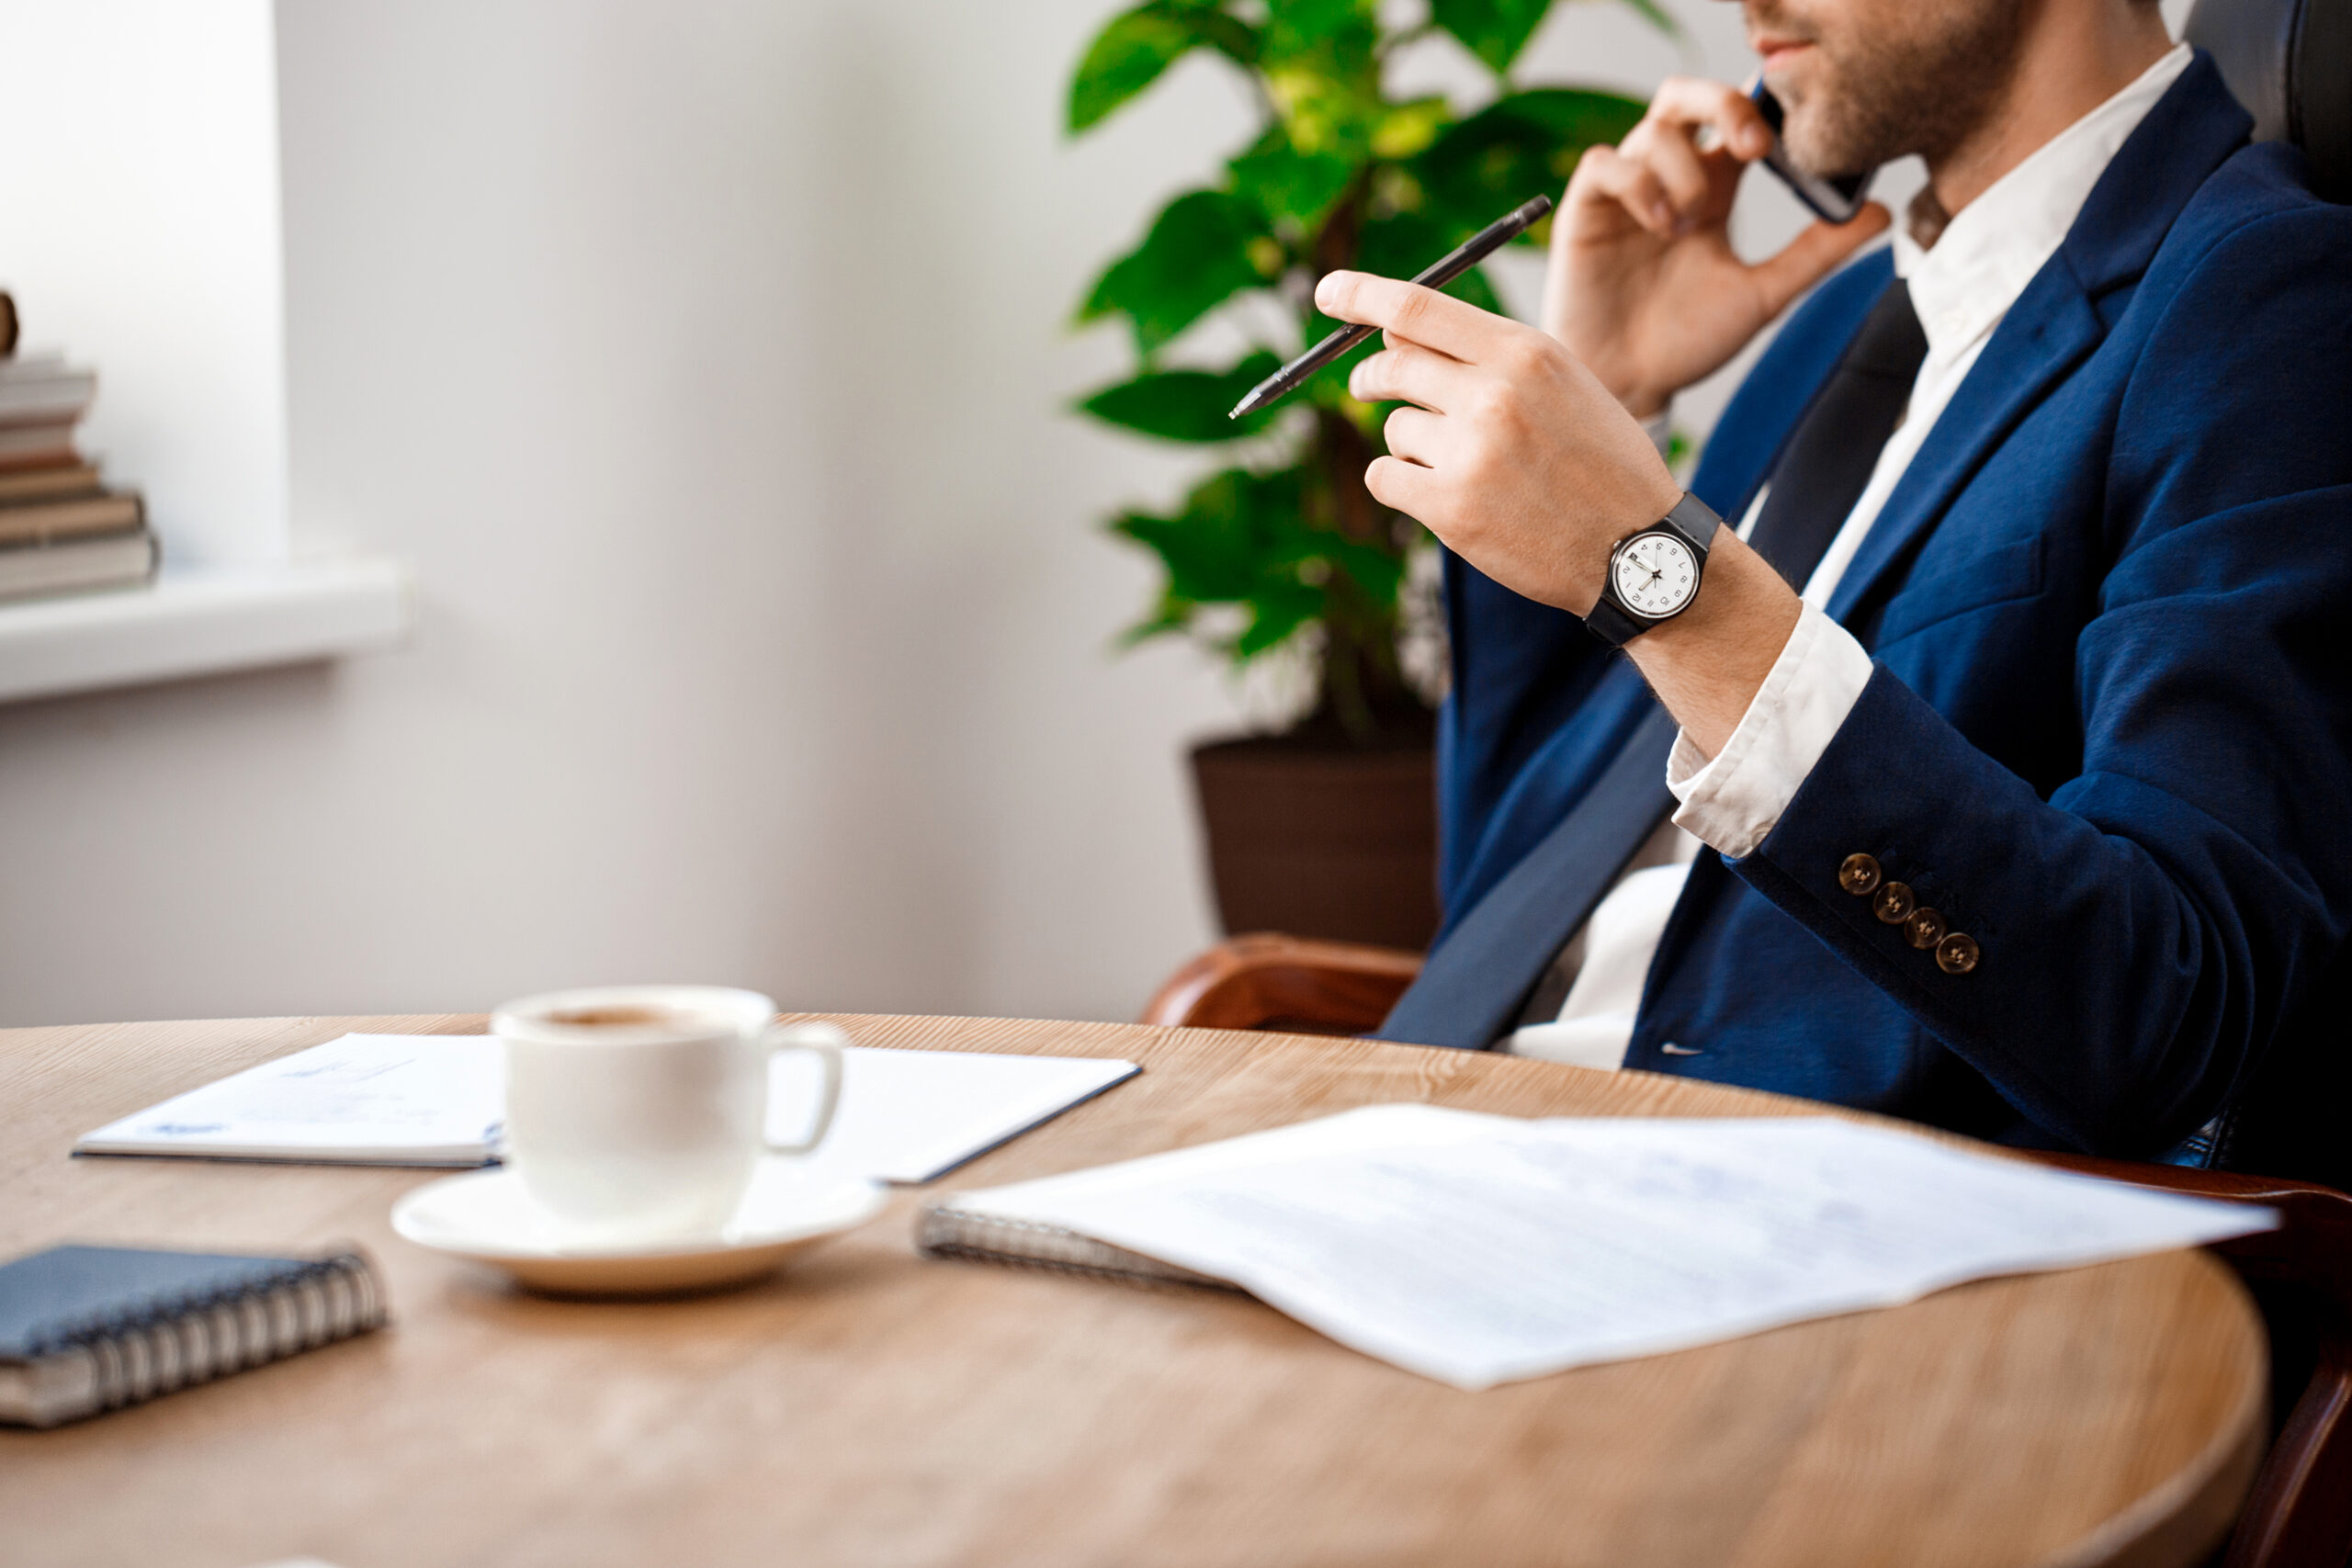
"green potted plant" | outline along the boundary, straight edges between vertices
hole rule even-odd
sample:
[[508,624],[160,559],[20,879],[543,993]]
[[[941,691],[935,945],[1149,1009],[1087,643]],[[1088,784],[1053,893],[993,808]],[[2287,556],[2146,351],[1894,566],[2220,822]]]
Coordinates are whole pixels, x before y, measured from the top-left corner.
[[[1405,18],[1374,0],[1150,0],[1114,17],[1092,40],[1069,85],[1069,130],[1082,134],[1144,91],[1181,57],[1204,49],[1249,77],[1262,112],[1258,135],[1225,160],[1215,182],[1169,200],[1135,249],[1105,266],[1078,310],[1080,323],[1124,322],[1139,362],[1136,374],[1081,400],[1086,415],[1151,438],[1227,448],[1228,458],[1166,512],[1126,511],[1108,525],[1159,556],[1165,586],[1126,640],[1188,634],[1238,668],[1280,656],[1308,667],[1308,697],[1283,732],[1211,742],[1193,754],[1221,912],[1227,930],[1266,929],[1407,946],[1424,945],[1435,923],[1431,704],[1442,674],[1411,671],[1399,649],[1413,616],[1414,563],[1430,543],[1419,525],[1376,502],[1363,484],[1387,412],[1347,395],[1347,372],[1371,344],[1325,371],[1283,405],[1237,422],[1227,412],[1281,361],[1337,326],[1312,308],[1314,282],[1343,266],[1407,276],[1532,195],[1558,192],[1586,146],[1621,140],[1644,111],[1640,101],[1585,87],[1519,85],[1510,66],[1556,0],[1430,0],[1426,15]],[[1461,46],[1487,69],[1493,97],[1473,109],[1439,96],[1393,96],[1388,67],[1405,51]],[[1249,348],[1209,364],[1179,359],[1191,329],[1213,316],[1238,326]],[[1487,276],[1474,268],[1451,291],[1490,310],[1502,308]],[[1670,31],[1653,0],[1624,0]]]

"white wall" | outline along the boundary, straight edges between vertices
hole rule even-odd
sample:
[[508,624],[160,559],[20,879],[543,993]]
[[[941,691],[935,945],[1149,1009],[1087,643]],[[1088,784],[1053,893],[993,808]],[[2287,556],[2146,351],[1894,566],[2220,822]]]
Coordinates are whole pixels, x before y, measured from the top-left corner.
[[270,0],[0,0],[0,288],[12,291],[25,318],[25,350],[61,348],[103,371],[82,445],[118,482],[141,490],[174,562],[276,559],[287,549],[286,436],[277,157]]
[[[286,0],[277,14],[293,517],[298,544],[356,545],[414,563],[423,616],[412,648],[391,657],[0,710],[0,1021],[479,1007],[538,986],[637,977],[728,980],[772,988],[788,1006],[1124,1017],[1210,932],[1179,747],[1237,721],[1231,690],[1199,656],[1174,645],[1114,658],[1109,642],[1153,586],[1148,562],[1099,536],[1093,520],[1124,502],[1168,500],[1200,459],[1102,434],[1060,411],[1125,366],[1116,338],[1062,330],[1083,282],[1246,126],[1243,100],[1206,60],[1077,145],[1057,137],[1062,81],[1107,0],[723,3],[719,0]],[[1539,41],[1528,76],[1645,83],[1679,65],[1740,73],[1736,10],[1691,1],[1692,40],[1678,49],[1610,6],[1567,6]],[[126,380],[141,338],[96,309],[69,344]],[[204,0],[213,26],[234,27],[246,6]],[[1790,221],[1764,192],[1754,237]]]

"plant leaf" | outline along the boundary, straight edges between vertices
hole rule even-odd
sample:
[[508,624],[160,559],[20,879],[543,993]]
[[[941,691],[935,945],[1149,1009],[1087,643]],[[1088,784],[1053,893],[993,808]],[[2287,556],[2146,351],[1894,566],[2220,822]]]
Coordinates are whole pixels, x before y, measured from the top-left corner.
[[1377,23],[1374,0],[1270,0],[1256,65],[1280,126],[1293,147],[1309,156],[1341,154],[1353,162],[1364,156],[1374,127],[1388,108],[1380,92]]
[[1505,73],[1549,10],[1553,0],[1431,0],[1431,19],[1436,26],[1453,36],[1498,74]]
[[1261,432],[1274,417],[1275,410],[1262,408],[1238,420],[1228,419],[1228,412],[1254,386],[1279,367],[1279,359],[1271,352],[1259,352],[1224,373],[1185,369],[1147,373],[1093,393],[1078,405],[1082,411],[1107,423],[1164,439],[1213,444]]
[[1509,95],[1443,132],[1428,151],[1407,165],[1424,195],[1424,210],[1465,232],[1490,220],[1532,196],[1560,191],[1587,147],[1620,141],[1638,122],[1645,107],[1640,101],[1611,93],[1581,89],[1543,88]]
[[1153,614],[1127,627],[1116,637],[1116,647],[1128,649],[1156,637],[1182,633],[1189,628],[1192,608],[1181,601],[1163,599]]
[[1324,611],[1326,600],[1323,590],[1295,578],[1269,580],[1248,599],[1249,621],[1235,640],[1230,652],[1237,662],[1247,661],[1281,645]]
[[1196,191],[1175,198],[1159,214],[1142,244],[1104,270],[1078,315],[1081,323],[1116,313],[1129,318],[1138,352],[1148,356],[1209,310],[1238,292],[1270,281],[1253,254],[1252,242],[1267,237],[1265,220],[1255,205],[1222,191]]
[[1261,476],[1238,468],[1215,474],[1189,493],[1181,511],[1170,518],[1130,512],[1113,522],[1113,530],[1157,552],[1168,573],[1167,597],[1192,604],[1247,602],[1271,574],[1295,579],[1299,545],[1284,536],[1306,534],[1300,519],[1300,479],[1295,469]]
[[1162,6],[1146,5],[1116,17],[1093,39],[1071,82],[1068,104],[1068,130],[1074,133],[1087,130],[1151,85],[1169,66],[1201,41],[1191,28],[1166,15]]
[[1172,63],[1197,46],[1214,47],[1246,66],[1256,58],[1257,33],[1238,18],[1222,11],[1213,0],[1149,0],[1113,18],[1094,38],[1072,78],[1067,109],[1068,129],[1073,135],[1095,125],[1155,82]]
[[1372,131],[1369,149],[1375,157],[1392,160],[1409,158],[1427,149],[1453,117],[1451,106],[1443,96],[1427,96],[1393,107],[1387,110]]
[[[1479,219],[1476,223],[1457,222],[1450,228],[1443,219],[1425,210],[1396,213],[1366,220],[1360,233],[1355,265],[1359,269],[1385,276],[1408,278],[1441,257],[1489,219]],[[1475,266],[1442,290],[1488,311],[1506,314],[1484,271]]]
[[1368,57],[1376,40],[1378,0],[1267,0],[1267,48],[1286,56],[1333,49]]
[[1274,128],[1246,152],[1228,161],[1232,192],[1254,204],[1272,220],[1295,222],[1303,232],[1313,232],[1356,173],[1356,161],[1343,152],[1300,153],[1280,126]]
[[1335,572],[1344,572],[1374,604],[1391,601],[1402,569],[1372,546],[1351,543],[1309,522],[1302,471],[1295,468],[1263,475],[1235,468],[1215,475],[1189,494],[1181,512],[1170,518],[1129,512],[1111,524],[1114,531],[1155,551],[1168,572],[1167,585],[1152,614],[1129,630],[1131,638],[1157,636],[1175,626],[1192,630],[1195,615],[1211,605],[1234,605],[1245,613],[1242,626],[1225,646],[1236,662],[1245,662],[1282,644],[1330,610],[1327,585]]

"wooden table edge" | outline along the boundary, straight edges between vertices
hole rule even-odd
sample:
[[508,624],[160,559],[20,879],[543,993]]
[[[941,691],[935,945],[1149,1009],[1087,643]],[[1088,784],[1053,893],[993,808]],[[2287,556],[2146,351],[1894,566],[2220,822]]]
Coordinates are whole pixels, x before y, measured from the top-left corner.
[[[2256,1376],[2242,1390],[2238,1406],[2206,1447],[2187,1464],[2048,1562],[2043,1568],[2153,1568],[2164,1564],[2200,1563],[2229,1537],[2243,1509],[2266,1453],[2268,1393],[2266,1376]],[[2259,1323],[2259,1314],[2243,1283],[2226,1265],[2202,1247],[2193,1249],[2200,1265],[2219,1271]],[[2263,1369],[2267,1370],[2267,1331],[2262,1328]]]
[[[2077,1540],[2037,1564],[2035,1568],[2179,1568],[2198,1562],[2228,1534],[2254,1483],[2265,1451],[2267,1379],[2262,1373],[2268,1342],[2252,1299],[2233,1269],[2205,1248],[2179,1248],[2196,1254],[2191,1267],[2212,1270],[2242,1306],[2256,1337],[2256,1370],[2238,1389],[2235,1405],[2195,1456]],[[12,1035],[111,1031],[119,1029],[250,1025],[263,1029],[311,1024],[344,1032],[449,1035],[488,1032],[489,1015],[481,1013],[292,1014],[273,1017],[170,1020],[0,1029],[0,1051]],[[1032,1026],[1040,1031],[1108,1029],[1153,1036],[1232,1036],[1260,1049],[1291,1043],[1320,1049],[1354,1043],[1326,1037],[1045,1019],[786,1011],[785,1019],[824,1019],[842,1024],[854,1033],[899,1027],[929,1034],[955,1025]],[[1611,1073],[1540,1063],[1532,1066],[1600,1078],[1660,1077],[1677,1086],[1739,1098],[1763,1115],[1828,1115],[1887,1127],[1984,1153],[2018,1157],[2016,1151],[1886,1116],[1765,1091],[1648,1074]],[[891,1039],[898,1048],[1024,1049],[1021,1044],[944,1043],[926,1039]],[[1443,1064],[1463,1053],[1383,1043],[1361,1043],[1384,1053],[1403,1051]],[[1038,1043],[1034,1048],[1051,1055],[1100,1055],[1103,1052]],[[1594,1111],[1569,1114],[1642,1116],[1640,1111]],[[953,1172],[936,1190],[952,1189]]]

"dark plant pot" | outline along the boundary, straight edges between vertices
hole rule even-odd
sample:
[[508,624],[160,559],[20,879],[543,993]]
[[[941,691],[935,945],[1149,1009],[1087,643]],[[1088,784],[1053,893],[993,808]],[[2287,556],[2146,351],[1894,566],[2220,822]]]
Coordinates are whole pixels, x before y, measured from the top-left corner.
[[1264,931],[1417,950],[1426,948],[1438,924],[1433,751],[1427,741],[1359,750],[1320,737],[1272,736],[1215,741],[1196,747],[1192,755],[1220,919],[1227,933]]

